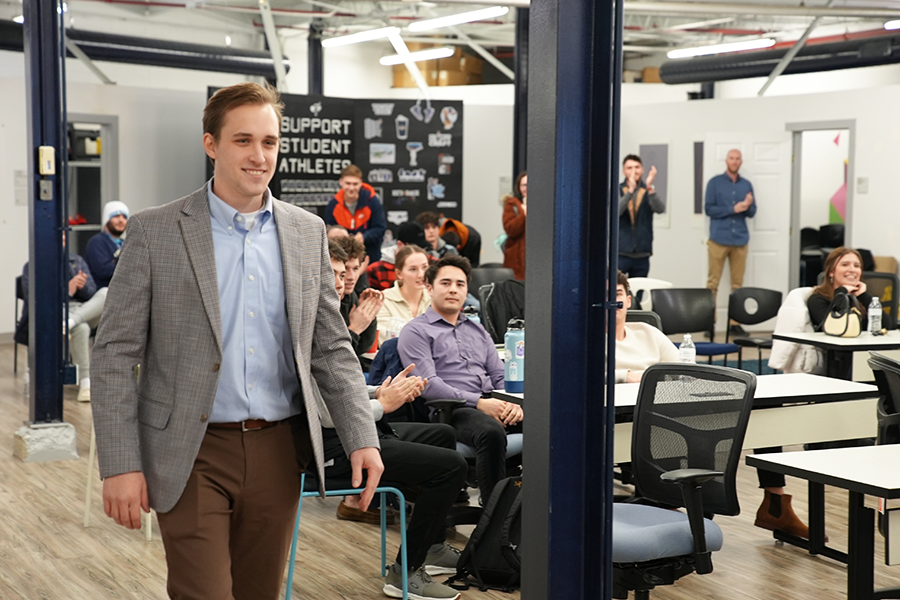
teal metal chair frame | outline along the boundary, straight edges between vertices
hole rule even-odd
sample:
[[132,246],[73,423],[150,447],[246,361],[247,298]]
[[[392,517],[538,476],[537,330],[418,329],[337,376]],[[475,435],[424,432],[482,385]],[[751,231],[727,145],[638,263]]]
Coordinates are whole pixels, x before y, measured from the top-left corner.
[[[386,494],[394,494],[398,499],[400,510],[401,545],[400,549],[401,559],[403,600],[408,600],[407,535],[406,504],[404,495],[398,488],[388,486],[376,487],[376,493],[380,495],[381,539],[381,576],[386,577],[388,566],[386,558],[386,543],[387,525],[386,521],[387,511]],[[292,586],[298,540],[299,527],[303,498],[320,495],[318,491],[305,491],[305,472],[301,478],[301,495],[295,521],[289,560],[289,566],[286,584],[285,600],[290,600],[292,595]],[[362,488],[349,489],[325,490],[325,497],[357,495],[363,492]]]

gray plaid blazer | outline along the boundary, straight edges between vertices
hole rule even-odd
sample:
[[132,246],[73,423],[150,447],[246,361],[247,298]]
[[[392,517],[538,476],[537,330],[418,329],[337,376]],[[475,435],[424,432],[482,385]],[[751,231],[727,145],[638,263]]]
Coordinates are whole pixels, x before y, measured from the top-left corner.
[[[213,242],[206,186],[182,199],[137,213],[128,220],[127,238],[111,283],[92,354],[92,404],[101,478],[134,471],[145,473],[151,506],[159,512],[171,511],[183,492],[203,438],[216,393],[222,354],[222,331]],[[370,410],[367,391],[339,309],[322,220],[308,211],[275,200],[273,210],[282,253],[286,307],[320,483],[324,481],[321,424],[315,396],[320,394],[332,416],[346,452],[379,445]],[[140,363],[142,371],[136,381],[133,368]]]

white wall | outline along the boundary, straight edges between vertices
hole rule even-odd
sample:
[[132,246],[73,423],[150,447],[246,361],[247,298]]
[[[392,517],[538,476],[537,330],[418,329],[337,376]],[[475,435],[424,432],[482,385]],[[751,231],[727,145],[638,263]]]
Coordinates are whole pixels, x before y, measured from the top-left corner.
[[[693,143],[704,139],[707,132],[724,131],[761,131],[784,132],[786,123],[856,119],[856,177],[869,177],[869,193],[855,195],[852,220],[848,225],[848,243],[870,248],[874,254],[900,257],[900,229],[896,225],[894,202],[895,139],[900,139],[900,117],[896,110],[900,86],[894,85],[870,89],[797,96],[698,101],[622,108],[621,151],[630,151],[642,143],[670,143],[670,174],[668,203],[671,220],[669,227],[656,226],[650,276],[666,279],[680,286],[694,287],[705,285],[706,275],[696,266],[702,264],[708,230],[705,216],[693,215]],[[768,202],[788,202],[787,198],[758,198],[759,210],[764,211]]]

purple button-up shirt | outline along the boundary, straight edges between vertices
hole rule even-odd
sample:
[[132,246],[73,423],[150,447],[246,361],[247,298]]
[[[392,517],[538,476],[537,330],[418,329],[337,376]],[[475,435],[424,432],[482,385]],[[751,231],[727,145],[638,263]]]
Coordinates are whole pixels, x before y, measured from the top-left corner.
[[483,327],[460,314],[457,325],[453,326],[437,313],[433,308],[429,307],[426,312],[408,323],[402,330],[398,342],[398,351],[404,365],[415,363],[413,374],[429,380],[422,396],[427,399],[461,398],[466,400],[466,406],[475,407],[484,393],[501,388],[504,380],[504,366],[490,337]]

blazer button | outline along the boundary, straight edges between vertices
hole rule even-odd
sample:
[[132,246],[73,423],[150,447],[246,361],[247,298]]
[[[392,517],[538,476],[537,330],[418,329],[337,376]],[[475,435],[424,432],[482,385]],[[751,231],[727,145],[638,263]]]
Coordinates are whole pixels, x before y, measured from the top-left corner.
[[201,422],[203,423],[207,422],[208,419],[208,415],[204,413],[205,414],[201,414],[200,419]]
[[218,372],[220,369],[220,363],[214,363],[213,368],[212,367],[213,372]]

